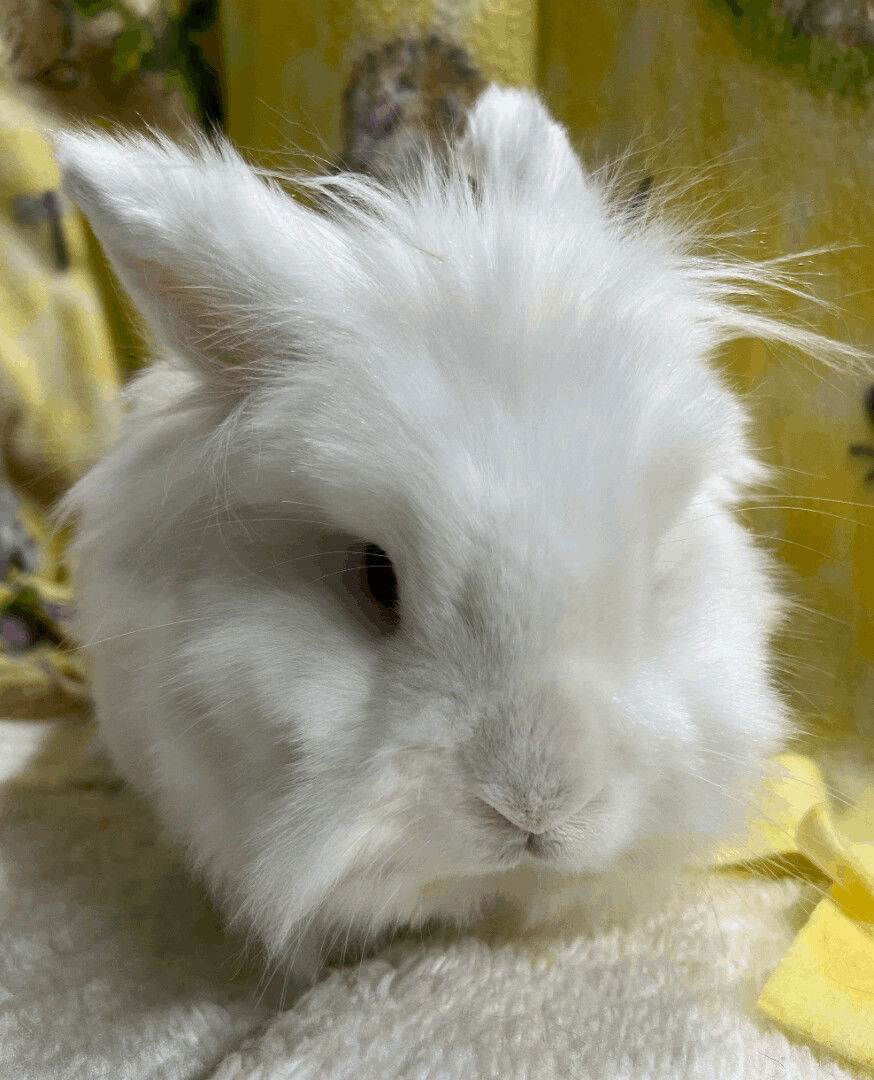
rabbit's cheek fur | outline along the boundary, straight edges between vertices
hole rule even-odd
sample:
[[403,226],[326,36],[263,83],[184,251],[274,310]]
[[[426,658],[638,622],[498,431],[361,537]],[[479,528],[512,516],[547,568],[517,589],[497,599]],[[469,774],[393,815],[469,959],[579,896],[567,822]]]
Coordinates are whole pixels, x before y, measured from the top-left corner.
[[564,133],[532,94],[490,87],[477,99],[460,145],[389,192],[350,175],[308,182],[321,213],[256,175],[227,144],[185,150],[162,141],[76,134],[58,140],[67,193],[79,203],[153,332],[162,357],[133,383],[123,438],[73,491],[68,508],[77,518],[79,632],[89,654],[102,735],[120,768],[145,795],[234,919],[259,936],[270,955],[311,973],[330,950],[436,916],[464,923],[497,893],[533,913],[546,895],[587,897],[593,876],[645,865],[646,887],[733,827],[766,756],[779,746],[787,726],[770,670],[769,640],[780,610],[770,565],[734,516],[748,486],[765,476],[750,446],[747,414],[712,362],[726,341],[754,334],[816,353],[829,343],[733,303],[769,279],[770,267],[693,255],[685,238],[651,210],[632,221],[580,164]]

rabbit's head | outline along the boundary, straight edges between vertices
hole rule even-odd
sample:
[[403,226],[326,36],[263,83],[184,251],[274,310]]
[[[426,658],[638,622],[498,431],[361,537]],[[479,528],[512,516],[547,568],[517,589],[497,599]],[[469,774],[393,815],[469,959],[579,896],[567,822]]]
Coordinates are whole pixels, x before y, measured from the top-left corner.
[[[156,590],[184,564],[188,601],[205,624],[188,627],[176,661],[197,692],[187,699],[211,717],[188,756],[231,786],[261,785],[263,817],[252,811],[247,852],[257,852],[236,892],[275,944],[323,903],[379,923],[377,880],[395,875],[409,893],[446,879],[478,879],[525,865],[562,872],[601,871],[627,853],[669,838],[718,834],[732,818],[746,784],[783,734],[783,709],[771,683],[767,646],[778,608],[768,566],[731,509],[760,470],[747,445],[745,411],[709,364],[726,340],[751,333],[795,341],[795,332],[730,306],[726,299],[747,271],[690,255],[673,232],[646,214],[631,221],[584,172],[561,127],[525,92],[489,88],[479,99],[456,151],[389,191],[348,175],[306,183],[296,196],[255,173],[226,145],[187,151],[161,141],[72,134],[59,142],[67,192],[82,206],[167,361],[140,380],[128,434],[73,498],[84,517],[85,612],[119,603],[102,593],[101,570],[135,547]],[[242,748],[233,765],[208,742],[217,730]],[[356,875],[362,887],[359,911],[338,898]],[[103,726],[112,726],[113,701],[103,701]],[[171,785],[165,766],[151,788]],[[197,826],[180,825],[197,849]],[[220,543],[210,514],[222,511]]]

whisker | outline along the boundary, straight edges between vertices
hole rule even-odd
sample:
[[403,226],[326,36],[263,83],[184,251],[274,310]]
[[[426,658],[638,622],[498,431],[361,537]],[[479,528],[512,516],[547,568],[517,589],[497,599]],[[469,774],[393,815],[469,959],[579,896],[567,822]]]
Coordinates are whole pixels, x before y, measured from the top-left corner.
[[136,628],[79,645],[73,652],[82,651],[110,642],[140,633],[161,630],[184,624],[210,620],[211,616],[194,616],[165,623]]
[[[856,507],[869,510],[874,510],[874,503],[870,502],[863,502],[854,500],[838,499],[832,497],[822,496],[803,496],[792,493],[784,497],[797,501],[821,502]],[[762,494],[759,498],[773,498],[773,495]],[[802,506],[797,509],[805,509]],[[758,497],[754,495],[750,497]]]
[[850,561],[837,559],[829,554],[813,547],[778,535],[759,533],[754,534],[759,540],[768,540],[783,545],[783,544],[804,550],[819,556],[828,561],[840,566],[846,566],[851,565]]
[[[738,761],[746,764],[746,759],[741,755],[734,755],[724,751],[701,746],[696,748],[696,752],[705,753],[715,757],[721,757],[731,761]],[[829,797],[846,808],[851,809],[856,805],[852,800],[847,798],[823,780],[823,787]],[[818,790],[818,785],[811,781],[806,781],[799,777],[793,775],[791,782],[800,786]]]

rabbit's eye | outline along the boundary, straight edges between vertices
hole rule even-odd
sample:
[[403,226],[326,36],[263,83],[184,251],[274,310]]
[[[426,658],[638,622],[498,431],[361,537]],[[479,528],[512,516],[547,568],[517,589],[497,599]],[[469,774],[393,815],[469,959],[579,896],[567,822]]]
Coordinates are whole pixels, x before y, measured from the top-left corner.
[[362,570],[364,586],[370,597],[386,611],[397,615],[398,607],[398,586],[393,564],[385,552],[375,544],[366,544],[363,549]]

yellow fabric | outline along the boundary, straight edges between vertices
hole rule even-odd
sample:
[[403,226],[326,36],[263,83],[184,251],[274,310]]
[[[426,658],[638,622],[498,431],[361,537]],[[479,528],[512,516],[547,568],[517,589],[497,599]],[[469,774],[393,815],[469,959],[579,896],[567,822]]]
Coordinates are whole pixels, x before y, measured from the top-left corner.
[[[0,249],[4,254],[0,273],[0,398],[4,426],[9,415],[20,417],[13,436],[18,456],[25,460],[37,492],[50,476],[60,488],[75,479],[114,434],[118,412],[119,379],[114,341],[105,315],[99,272],[82,221],[70,207],[63,212],[61,225],[70,257],[69,269],[59,269],[48,222],[25,223],[14,216],[15,199],[58,189],[59,175],[47,135],[48,121],[3,79],[0,71]],[[0,651],[0,719],[67,717],[81,720],[87,716],[85,673],[79,656],[48,645],[20,653]],[[28,531],[40,545],[37,576],[0,584],[0,605],[5,607],[19,589],[27,589],[49,602],[67,605],[70,600],[63,557],[64,537],[53,533],[42,499],[19,489]]]
[[816,764],[806,756],[785,753],[776,760],[770,776],[751,811],[749,827],[743,835],[717,852],[712,863],[725,870],[760,867],[776,873],[784,865],[793,873],[803,872],[804,864],[786,863],[788,857],[801,855],[809,867],[809,876],[830,881],[830,886],[760,995],[759,1007],[772,1018],[803,1037],[807,1037],[856,1062],[874,1068],[874,787],[869,788],[849,811],[837,815],[830,802],[826,785]]
[[0,728],[17,723],[11,758],[0,730],[0,782],[56,782],[71,771],[88,746],[93,728],[85,663],[66,632],[73,601],[65,557],[68,536],[52,529],[49,510],[114,437],[121,414],[119,392],[123,376],[142,359],[142,342],[130,312],[81,216],[59,194],[59,173],[51,151],[50,131],[73,122],[118,123],[176,132],[189,116],[180,88],[177,56],[165,55],[158,41],[172,29],[177,0],[120,0],[118,10],[42,0],[0,5],[0,336]]

